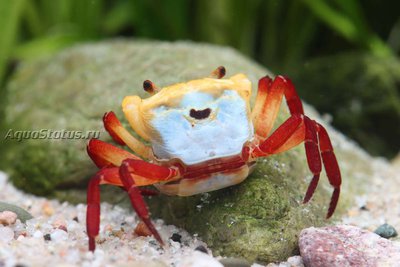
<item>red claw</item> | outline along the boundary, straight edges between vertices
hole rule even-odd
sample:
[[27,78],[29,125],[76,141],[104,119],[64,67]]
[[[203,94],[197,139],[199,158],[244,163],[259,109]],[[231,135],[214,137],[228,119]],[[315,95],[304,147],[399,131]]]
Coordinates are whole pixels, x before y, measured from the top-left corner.
[[109,111],[111,112],[106,112],[103,117],[103,120],[104,126],[107,131],[113,139],[116,142],[121,145],[126,145],[125,143],[119,136],[115,131],[115,128],[122,127],[122,125],[118,119],[113,111]]

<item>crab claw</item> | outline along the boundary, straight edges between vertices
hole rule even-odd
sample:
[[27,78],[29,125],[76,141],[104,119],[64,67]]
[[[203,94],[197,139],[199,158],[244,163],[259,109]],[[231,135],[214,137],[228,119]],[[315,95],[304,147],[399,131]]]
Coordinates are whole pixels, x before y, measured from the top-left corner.
[[140,158],[122,149],[97,139],[91,139],[87,146],[87,152],[90,157],[99,169],[108,166],[120,166],[123,160],[130,158],[133,159],[138,159]]
[[106,112],[103,117],[103,120],[104,126],[107,131],[113,139],[116,142],[121,145],[126,145],[124,141],[120,138],[116,131],[117,128],[121,128],[123,127],[113,111],[109,111],[111,112]]

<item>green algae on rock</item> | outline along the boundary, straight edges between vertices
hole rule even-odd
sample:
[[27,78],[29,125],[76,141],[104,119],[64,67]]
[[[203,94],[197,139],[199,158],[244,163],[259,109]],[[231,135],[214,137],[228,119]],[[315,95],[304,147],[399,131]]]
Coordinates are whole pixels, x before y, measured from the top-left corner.
[[[119,40],[111,42],[76,46],[53,57],[25,64],[20,68],[8,86],[8,103],[5,108],[6,115],[2,130],[38,130],[43,129],[81,131],[100,131],[100,140],[113,142],[103,129],[101,119],[104,113],[111,110],[124,122],[120,105],[125,95],[145,96],[141,83],[147,79],[154,81],[159,87],[207,76],[216,66],[225,65],[229,76],[243,71],[252,81],[254,91],[259,78],[268,73],[268,71],[229,48],[183,42],[172,43]],[[285,259],[297,250],[297,236],[302,228],[327,224],[324,219],[331,191],[324,175],[313,200],[307,205],[300,204],[311,176],[308,170],[303,145],[288,152],[258,161],[256,170],[242,184],[214,192],[191,197],[174,197],[162,196],[149,199],[153,217],[161,217],[168,223],[172,223],[200,236],[217,254],[245,258],[250,261],[271,262]],[[15,140],[7,140],[2,148],[4,157],[1,168],[9,170],[14,184],[28,192],[59,197],[75,202],[85,200],[84,191],[88,180],[97,170],[85,152],[86,139],[24,139],[19,142]],[[346,200],[346,188],[360,190],[359,181],[365,177],[361,175],[368,169],[368,162],[350,148],[342,145],[336,150],[339,162],[347,159],[352,165],[342,168],[343,177],[354,180],[355,185],[345,184],[340,205]],[[102,200],[120,200],[126,197],[125,193],[106,186]],[[289,113],[284,108],[278,116],[277,124],[282,123]],[[343,144],[343,138],[336,133],[332,142]],[[310,108],[306,106],[306,112],[312,119],[318,119]],[[343,206],[338,206],[339,213]]]

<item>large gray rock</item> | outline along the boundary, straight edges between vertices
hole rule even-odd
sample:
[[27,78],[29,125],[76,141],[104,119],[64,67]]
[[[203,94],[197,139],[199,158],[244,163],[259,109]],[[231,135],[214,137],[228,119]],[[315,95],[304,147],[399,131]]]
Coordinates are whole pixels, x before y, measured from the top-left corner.
[[[112,141],[102,128],[102,115],[107,111],[113,110],[124,123],[120,104],[125,95],[145,95],[142,88],[142,80],[149,79],[162,86],[206,76],[217,66],[225,65],[229,76],[241,71],[250,77],[255,91],[258,78],[269,72],[231,49],[201,44],[185,43],[170,43],[135,41],[115,41],[106,43],[82,45],[67,50],[53,57],[22,65],[8,86],[8,103],[5,108],[6,115],[3,127],[4,135],[8,129],[21,130],[60,130],[101,131],[100,140]],[[168,222],[183,227],[192,233],[196,233],[213,248],[214,253],[236,257],[243,257],[251,261],[265,262],[283,260],[297,251],[297,234],[305,227],[327,223],[324,219],[331,191],[324,175],[313,202],[307,205],[301,204],[310,176],[307,166],[303,146],[299,147],[283,154],[260,160],[254,173],[240,185],[203,195],[185,198],[164,196],[151,199],[150,204],[154,217],[161,217]],[[2,149],[2,168],[9,170],[13,183],[24,190],[37,194],[50,195],[72,201],[85,201],[84,189],[88,178],[96,172],[96,168],[85,152],[86,139],[42,139],[36,140],[26,139],[19,141],[7,139]],[[338,213],[342,210],[349,197],[345,192],[361,190],[361,182],[367,175],[369,168],[367,159],[341,135],[329,128],[344,177],[344,186]],[[102,199],[127,199],[122,191],[107,187],[103,192]],[[279,115],[278,123],[282,123],[288,114],[285,108]],[[306,113],[321,121],[313,110],[306,106]]]

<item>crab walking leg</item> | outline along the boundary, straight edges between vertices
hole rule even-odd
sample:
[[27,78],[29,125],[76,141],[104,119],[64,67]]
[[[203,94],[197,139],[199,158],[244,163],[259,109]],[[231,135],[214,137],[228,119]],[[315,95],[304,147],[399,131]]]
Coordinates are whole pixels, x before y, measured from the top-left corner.
[[272,123],[268,124],[269,121],[275,121],[275,118],[271,118],[277,115],[277,111],[275,115],[274,112],[267,112],[267,108],[275,107],[269,103],[269,105],[266,104],[268,92],[270,88],[272,83],[272,79],[266,75],[258,81],[258,87],[256,99],[254,107],[251,115],[255,130],[256,130],[256,135],[259,136],[266,137],[272,126]]
[[287,150],[304,141],[309,170],[313,173],[313,177],[307,190],[303,203],[307,203],[313,195],[318,184],[323,162],[330,184],[334,187],[327,215],[327,218],[331,217],[337,205],[340,193],[340,189],[341,179],[340,172],[329,137],[325,129],[319,124],[303,115],[293,115],[279,127],[263,142],[252,152],[252,157],[257,157],[266,156],[279,153]]
[[[135,169],[143,167],[143,171],[138,171],[138,173],[149,176],[147,178],[139,175],[132,175],[129,168],[128,173],[123,176],[121,174],[122,167],[106,167],[98,171],[89,181],[87,193],[87,232],[89,239],[89,250],[94,251],[95,249],[95,239],[99,232],[100,218],[100,185],[104,184],[108,184],[123,187],[129,194],[132,202],[132,195],[131,190],[135,191],[134,197],[135,203],[139,203],[135,208],[135,209],[141,218],[146,215],[143,211],[143,207],[140,203],[140,198],[144,204],[142,195],[154,195],[158,193],[150,190],[136,188],[138,184],[143,185],[148,185],[167,180],[177,174],[176,169],[170,169],[145,162],[141,160],[129,159],[123,161],[125,162],[132,161]],[[151,223],[147,213],[147,221],[143,220],[151,231]],[[159,242],[160,241],[157,237],[159,237],[158,233],[154,234],[155,228],[152,232]],[[147,209],[145,203],[144,208]],[[135,189],[132,188],[134,184]]]
[[277,151],[281,149],[285,144],[298,130],[303,123],[303,115],[295,115],[290,117],[281,125],[266,139],[253,151],[253,156],[258,157],[267,156],[273,154]]
[[178,176],[178,172],[176,169],[163,167],[143,161],[128,159],[121,164],[120,170],[120,176],[123,184],[129,195],[131,203],[136,212],[139,217],[146,225],[158,242],[163,246],[164,244],[158,232],[152,223],[149,215],[148,208],[134,180],[131,175],[135,174],[146,177],[147,176],[160,180],[169,180]]
[[140,160],[140,158],[135,155],[115,146],[100,140],[96,139],[91,139],[87,146],[87,152],[90,157],[97,167],[101,168],[112,165],[115,166],[120,166],[123,160],[128,159],[126,158],[136,159]]
[[100,218],[100,193],[99,184],[110,184],[119,186],[123,186],[119,178],[119,167],[113,167],[111,168],[105,168],[98,171],[90,180],[88,185],[87,196],[87,210],[86,219],[87,233],[89,240],[89,250],[94,252],[95,248],[95,237],[99,234]]
[[123,127],[121,123],[116,116],[114,112],[111,111],[104,114],[103,119],[104,126],[114,140],[118,143],[122,145],[126,145],[139,156],[145,159],[152,159],[152,152],[150,148],[146,146],[141,142],[133,136]]
[[[120,166],[125,159],[133,159],[137,160],[142,161],[140,158],[124,150],[102,141],[95,139],[91,139],[87,147],[87,151],[89,155],[95,164],[100,168],[118,166]],[[149,185],[162,181],[156,179],[135,175],[134,177],[136,185],[142,186]],[[156,193],[143,189],[144,194],[151,195],[155,195]],[[119,185],[123,185],[121,181]]]
[[311,121],[308,117],[305,117],[305,141],[304,139],[305,145],[306,155],[309,168],[313,174],[313,177],[310,183],[305,196],[303,203],[307,203],[311,198],[318,184],[320,176],[320,173],[322,169],[321,157],[318,145],[317,132],[315,122]]
[[332,145],[328,134],[325,128],[321,124],[316,123],[317,128],[321,154],[327,176],[330,183],[334,189],[328,211],[327,218],[331,217],[334,212],[337,205],[340,193],[341,179],[341,175],[340,171],[335,154],[334,154]]
[[301,101],[292,83],[289,79],[282,76],[277,76],[273,81],[268,77],[263,77],[259,82],[258,91],[255,106],[252,113],[252,117],[256,132],[256,134],[262,141],[266,138],[270,132],[276,119],[284,95],[291,115],[300,114],[304,114],[304,113]]

